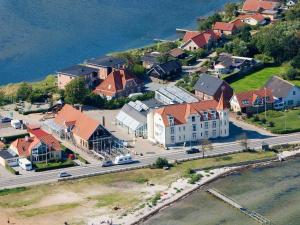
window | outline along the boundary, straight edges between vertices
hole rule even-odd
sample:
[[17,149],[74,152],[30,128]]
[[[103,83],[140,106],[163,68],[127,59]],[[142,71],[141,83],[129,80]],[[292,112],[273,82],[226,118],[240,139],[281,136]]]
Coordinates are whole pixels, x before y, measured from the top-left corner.
[[168,118],[169,122],[169,125],[172,126],[174,125],[174,117],[173,116],[169,116]]
[[202,133],[201,131],[201,138],[203,134]]
[[175,137],[173,136],[171,136],[171,143],[175,143]]
[[174,131],[174,127],[171,127],[170,130],[171,134],[172,134],[176,133]]
[[293,91],[293,95],[296,95],[296,91]]
[[195,122],[195,116],[192,116],[192,122]]
[[216,128],[216,121],[213,121],[212,127],[215,128]]
[[179,136],[179,141],[181,141],[181,136]]
[[208,137],[208,133],[209,135],[208,131],[205,131],[205,137]]
[[200,126],[201,126],[202,129],[202,122]]
[[181,127],[179,127],[179,133],[181,131]]
[[242,104],[247,105],[249,104],[249,101],[247,100],[242,100]]
[[196,125],[194,123],[192,126],[192,130],[195,131],[196,131]]
[[212,133],[213,137],[216,137],[216,130],[213,130]]
[[185,131],[185,127],[183,127],[183,131]]
[[186,138],[184,134],[183,138],[185,141]]
[[205,129],[208,129],[208,122],[205,122]]
[[195,139],[197,138],[196,133],[193,133],[192,135],[192,139],[195,140],[197,140]]

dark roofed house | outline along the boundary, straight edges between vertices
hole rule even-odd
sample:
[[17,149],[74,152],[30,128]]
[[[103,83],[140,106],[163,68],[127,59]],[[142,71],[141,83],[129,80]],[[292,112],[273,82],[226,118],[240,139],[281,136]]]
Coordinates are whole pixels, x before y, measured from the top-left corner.
[[271,89],[273,94],[276,99],[274,106],[275,109],[280,109],[284,107],[288,108],[298,106],[300,105],[300,88],[297,86],[277,76],[274,76],[269,79],[265,85],[265,87]]
[[227,82],[216,77],[203,73],[205,74],[200,75],[200,77],[196,83],[194,87],[195,91],[195,95],[201,100],[214,100],[219,101],[220,97],[223,91],[223,93],[224,99],[227,105],[228,106],[229,106],[229,102],[233,94],[233,90]]
[[158,58],[162,55],[158,52],[150,52],[152,53],[147,53],[142,56],[141,59],[142,64],[144,68],[149,69],[151,69],[151,67],[159,63],[159,62]]
[[99,71],[99,78],[102,80],[106,79],[106,78],[113,70],[114,69],[123,69],[126,67],[126,63],[124,59],[116,57],[110,56],[102,56],[104,57],[100,57],[86,60],[85,63],[85,65],[93,68],[97,68]]
[[99,80],[98,73],[98,69],[85,66],[81,65],[76,65],[57,71],[57,73],[58,89],[64,89],[67,84],[74,79],[78,77],[82,77],[86,80],[87,87],[93,88],[97,84]]
[[147,74],[151,77],[156,79],[169,80],[173,79],[179,75],[182,71],[182,68],[179,62],[175,60],[172,60],[167,62],[155,65],[149,70]]
[[6,165],[13,166],[18,166],[18,161],[19,157],[16,153],[9,149],[3,149],[5,150],[0,150],[0,166],[1,164],[4,168]]

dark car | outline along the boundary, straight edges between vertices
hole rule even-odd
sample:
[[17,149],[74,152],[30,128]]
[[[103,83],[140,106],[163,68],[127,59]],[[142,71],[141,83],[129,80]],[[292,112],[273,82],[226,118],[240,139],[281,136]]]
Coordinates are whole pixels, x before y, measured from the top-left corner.
[[11,122],[12,119],[7,117],[2,117],[1,119],[1,123],[7,123]]
[[108,167],[113,166],[113,162],[110,160],[106,160],[108,161],[104,161],[102,164],[102,167]]
[[187,150],[186,149],[186,154],[191,154],[200,153],[200,150],[196,148],[192,148]]

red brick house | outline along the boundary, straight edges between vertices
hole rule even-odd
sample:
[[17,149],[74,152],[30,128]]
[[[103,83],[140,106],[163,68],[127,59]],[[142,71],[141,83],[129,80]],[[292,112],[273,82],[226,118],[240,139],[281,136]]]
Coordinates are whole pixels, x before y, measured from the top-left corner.
[[268,88],[264,88],[257,90],[253,90],[245,92],[238,93],[233,95],[232,99],[230,101],[231,108],[234,112],[238,112],[238,111],[243,113],[250,114],[258,113],[264,111],[265,109],[268,110],[273,108],[274,98],[273,93],[272,95],[272,90]]
[[94,93],[110,99],[121,97],[126,97],[132,93],[141,92],[143,84],[142,81],[125,69],[121,69],[119,70],[115,70],[110,73],[104,81],[95,88]]

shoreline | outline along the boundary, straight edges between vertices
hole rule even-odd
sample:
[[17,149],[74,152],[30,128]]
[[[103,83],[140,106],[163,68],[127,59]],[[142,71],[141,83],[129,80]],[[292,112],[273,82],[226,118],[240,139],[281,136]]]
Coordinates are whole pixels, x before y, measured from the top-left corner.
[[[257,162],[245,162],[245,164],[237,166],[227,166],[213,169],[208,171],[202,170],[197,171],[196,173],[201,174],[202,178],[194,184],[188,184],[187,179],[185,178],[180,178],[175,181],[169,185],[168,189],[162,192],[164,194],[154,207],[149,207],[146,202],[144,202],[146,206],[142,209],[138,209],[131,213],[122,217],[114,218],[105,216],[101,216],[96,218],[91,219],[87,225],[110,224],[105,222],[97,222],[100,221],[113,221],[113,225],[139,225],[143,224],[152,217],[159,213],[165,209],[188,197],[197,191],[211,183],[221,178],[228,176],[233,173],[254,168],[262,167],[267,166],[273,163],[290,160],[300,156],[300,149],[292,151],[285,151],[278,154],[276,158],[271,158],[266,160],[262,160]],[[180,192],[176,191],[174,194],[174,190],[181,190]],[[177,189],[178,186],[183,189]]]

